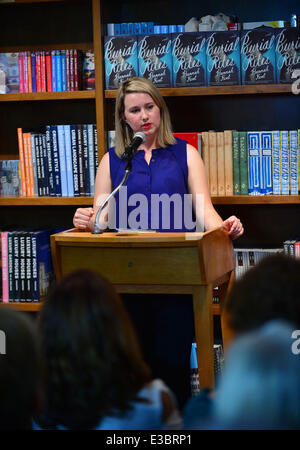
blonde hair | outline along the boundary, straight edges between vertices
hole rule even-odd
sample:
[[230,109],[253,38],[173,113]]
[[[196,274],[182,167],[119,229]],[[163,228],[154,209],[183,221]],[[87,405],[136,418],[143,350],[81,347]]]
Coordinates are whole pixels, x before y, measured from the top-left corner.
[[125,109],[124,102],[126,94],[133,93],[145,93],[150,95],[157,106],[159,107],[161,119],[158,132],[157,143],[159,147],[167,147],[168,145],[172,145],[176,142],[172,131],[172,127],[169,112],[166,104],[162,96],[156,86],[154,86],[152,82],[145,78],[141,77],[132,77],[121,84],[117,92],[115,110],[115,129],[116,133],[115,142],[115,150],[117,155],[120,156],[124,153],[125,148],[129,145],[133,137],[133,131],[125,121],[124,118],[124,111]]

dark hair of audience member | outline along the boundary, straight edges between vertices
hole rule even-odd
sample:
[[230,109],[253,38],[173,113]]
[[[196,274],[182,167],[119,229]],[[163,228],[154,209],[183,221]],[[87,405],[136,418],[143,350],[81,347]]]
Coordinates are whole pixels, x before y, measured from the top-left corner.
[[82,269],[69,274],[51,290],[40,312],[39,321],[39,329],[42,348],[46,362],[46,393],[48,404],[46,414],[37,420],[39,424],[46,427],[60,425],[73,429],[92,428],[98,425],[104,416],[125,413],[130,407],[130,402],[136,399],[136,394],[151,378],[150,371],[142,357],[137,339],[129,318],[119,296],[111,284],[101,275],[91,271]]
[[1,334],[0,369],[0,430],[25,430],[31,429],[31,419],[41,405],[42,397],[42,367],[38,345],[38,341],[34,324],[23,312],[9,309],[4,307],[0,311],[0,326]]
[[235,333],[242,333],[256,328],[268,321],[274,319],[280,319],[288,321],[298,327],[300,327],[300,260],[281,254],[276,254],[263,259],[257,265],[250,269],[239,279],[234,284],[229,294],[226,304],[226,310],[229,320],[229,324]]

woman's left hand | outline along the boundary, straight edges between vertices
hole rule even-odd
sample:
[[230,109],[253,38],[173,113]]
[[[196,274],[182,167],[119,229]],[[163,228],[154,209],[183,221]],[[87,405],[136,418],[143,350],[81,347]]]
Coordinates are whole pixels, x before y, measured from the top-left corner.
[[231,216],[225,220],[222,225],[223,225],[228,232],[232,239],[235,239],[239,237],[244,233],[244,229],[242,224],[240,220],[235,216]]

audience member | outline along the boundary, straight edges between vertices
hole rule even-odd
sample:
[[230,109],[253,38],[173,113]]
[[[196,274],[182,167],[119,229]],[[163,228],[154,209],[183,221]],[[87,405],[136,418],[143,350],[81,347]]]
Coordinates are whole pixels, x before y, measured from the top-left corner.
[[0,310],[0,419],[0,430],[27,430],[31,429],[31,419],[33,414],[35,414],[42,405],[42,368],[34,325],[26,315],[22,312],[2,307]]
[[39,321],[40,338],[46,366],[45,376],[46,382],[47,410],[35,420],[35,428],[54,429],[130,429],[180,429],[181,421],[173,394],[160,379],[153,380],[149,369],[142,357],[132,325],[119,296],[109,282],[98,273],[81,269],[70,274],[52,288],[40,312]]

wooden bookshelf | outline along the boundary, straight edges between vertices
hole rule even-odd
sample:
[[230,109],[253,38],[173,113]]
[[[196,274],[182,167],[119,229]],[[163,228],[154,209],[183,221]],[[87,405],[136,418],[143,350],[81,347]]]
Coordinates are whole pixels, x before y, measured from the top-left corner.
[[16,302],[8,303],[4,303],[0,302],[0,307],[5,308],[10,308],[21,311],[30,312],[36,312],[40,310],[42,304],[41,302],[37,303],[32,302],[26,303],[20,303]]
[[0,102],[5,102],[36,101],[62,100],[74,100],[91,99],[95,99],[96,95],[95,90],[86,90],[82,91],[74,91],[52,92],[44,92],[24,93],[20,93],[0,94]]

